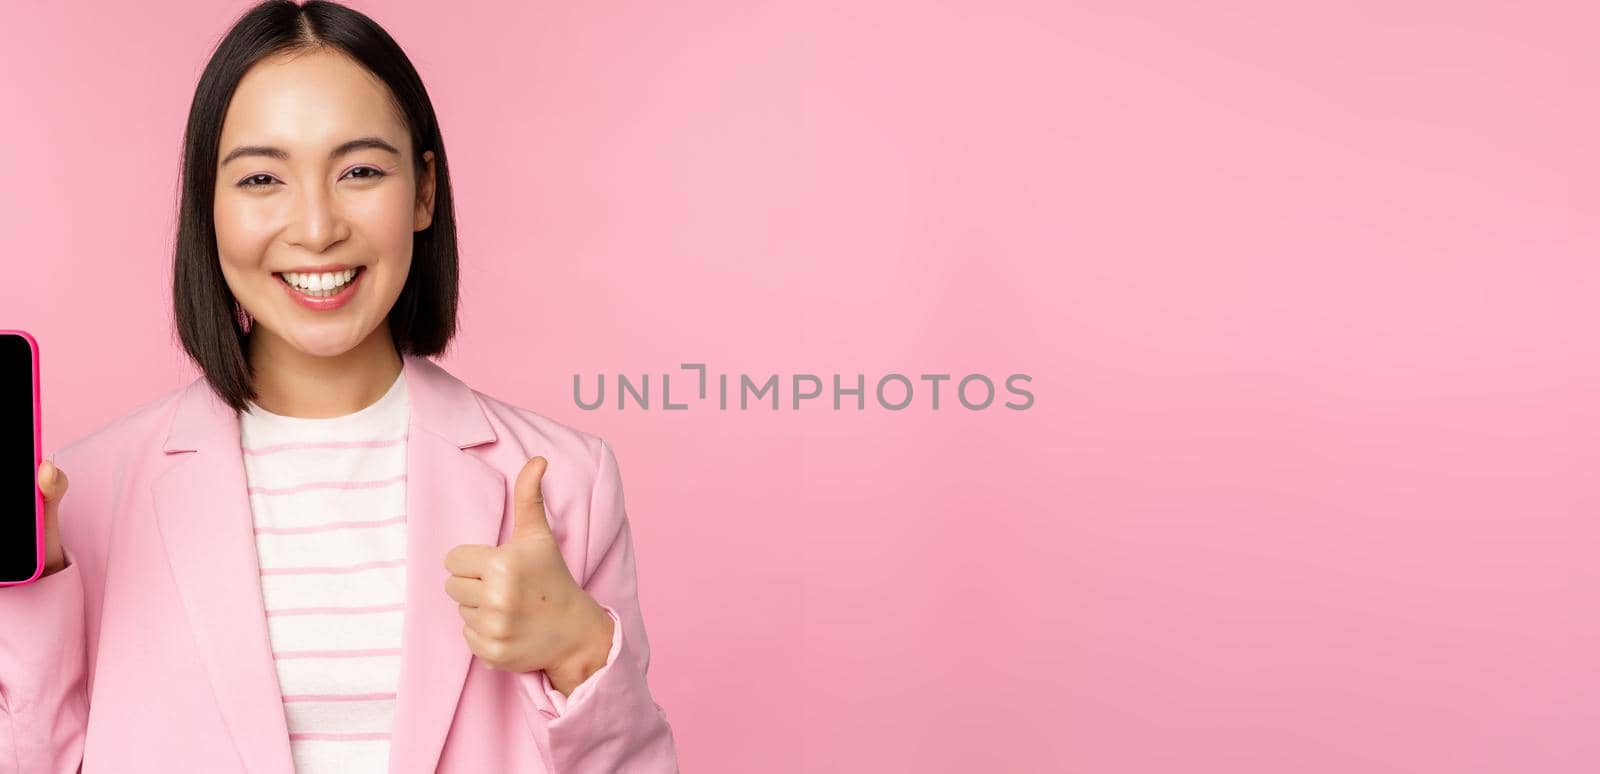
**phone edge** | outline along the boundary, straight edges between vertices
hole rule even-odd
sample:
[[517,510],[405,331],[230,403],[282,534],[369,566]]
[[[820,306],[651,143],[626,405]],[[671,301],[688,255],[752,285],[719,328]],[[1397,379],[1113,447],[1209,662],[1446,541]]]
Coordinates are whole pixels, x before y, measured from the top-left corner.
[[37,480],[38,467],[43,462],[42,447],[42,414],[40,385],[41,351],[38,341],[24,329],[0,329],[0,335],[18,335],[29,343],[32,378],[34,468],[35,474],[34,490],[36,528],[35,533],[35,574],[28,579],[17,581],[0,581],[0,588],[24,585],[37,581],[43,576],[45,560],[46,536],[45,512],[43,496]]

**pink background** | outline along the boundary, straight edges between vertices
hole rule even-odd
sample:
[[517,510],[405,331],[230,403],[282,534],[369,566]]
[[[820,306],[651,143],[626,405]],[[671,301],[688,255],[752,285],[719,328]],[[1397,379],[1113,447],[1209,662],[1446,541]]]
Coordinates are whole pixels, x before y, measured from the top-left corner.
[[[685,772],[1581,772],[1600,761],[1600,564],[1596,561],[1599,361],[1593,12],[1580,3],[1033,3],[975,2],[361,3],[413,56],[441,116],[455,181],[464,257],[464,328],[445,366],[477,388],[609,438],[623,469],[653,656],[651,682],[674,727]],[[244,3],[77,3],[11,2],[0,36],[3,268],[0,326],[30,329],[43,343],[47,451],[193,378],[170,329],[169,268],[182,123],[202,63]],[[663,373],[689,360],[735,375],[1031,374],[1032,410],[965,411],[942,391],[940,409],[832,411],[827,400],[796,410],[580,411],[572,400],[572,375]]]

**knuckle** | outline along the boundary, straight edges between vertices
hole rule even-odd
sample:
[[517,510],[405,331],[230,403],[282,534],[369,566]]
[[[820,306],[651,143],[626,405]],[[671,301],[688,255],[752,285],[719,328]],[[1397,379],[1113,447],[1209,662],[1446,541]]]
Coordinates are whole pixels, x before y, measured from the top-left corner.
[[498,552],[487,560],[485,572],[497,578],[505,579],[511,577],[512,567],[512,563],[507,555],[503,552]]
[[510,599],[507,591],[503,587],[495,586],[488,589],[485,594],[485,607],[496,610],[504,610],[509,608]]

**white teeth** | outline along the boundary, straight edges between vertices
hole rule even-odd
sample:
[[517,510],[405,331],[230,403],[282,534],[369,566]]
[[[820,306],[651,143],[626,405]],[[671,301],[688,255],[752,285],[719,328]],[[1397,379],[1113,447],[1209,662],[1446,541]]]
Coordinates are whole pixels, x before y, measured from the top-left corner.
[[317,273],[304,274],[293,272],[284,272],[279,275],[289,284],[312,295],[330,295],[332,291],[338,291],[353,278],[357,271],[355,268],[339,272]]

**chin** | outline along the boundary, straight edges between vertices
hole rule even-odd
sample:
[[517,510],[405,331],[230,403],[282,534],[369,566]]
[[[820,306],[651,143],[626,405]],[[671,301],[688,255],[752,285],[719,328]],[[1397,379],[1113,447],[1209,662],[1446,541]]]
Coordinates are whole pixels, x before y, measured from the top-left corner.
[[295,349],[307,355],[329,358],[346,354],[357,347],[364,338],[363,336],[349,335],[343,332],[335,333],[330,332],[322,333],[306,331],[301,334],[285,337],[288,344]]

